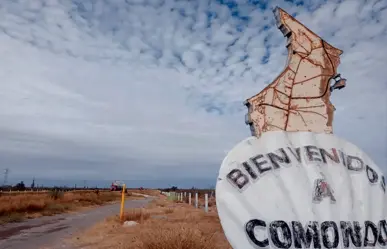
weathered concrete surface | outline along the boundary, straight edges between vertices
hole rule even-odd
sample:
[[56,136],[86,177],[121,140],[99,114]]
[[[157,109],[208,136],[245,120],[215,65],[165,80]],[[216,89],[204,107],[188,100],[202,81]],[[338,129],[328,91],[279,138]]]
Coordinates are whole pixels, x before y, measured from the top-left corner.
[[[120,204],[116,203],[77,213],[67,214],[62,214],[54,216],[42,217],[24,221],[24,222],[8,224],[0,226],[0,249],[37,249],[45,247],[55,249],[60,248],[73,249],[62,240],[69,237],[73,234],[89,227],[107,217],[117,214],[119,214]],[[144,206],[153,198],[148,198],[143,200],[130,200],[125,203],[126,208],[135,208]]]

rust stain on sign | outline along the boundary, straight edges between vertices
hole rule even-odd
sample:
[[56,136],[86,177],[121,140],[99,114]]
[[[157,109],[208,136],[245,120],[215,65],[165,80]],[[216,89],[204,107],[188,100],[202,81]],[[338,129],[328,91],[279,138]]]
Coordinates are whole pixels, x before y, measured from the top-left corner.
[[[334,107],[330,101],[330,95],[333,90],[344,88],[346,79],[341,78],[337,72],[337,68],[340,62],[339,56],[344,52],[329,44],[282,9],[277,7],[274,10],[277,26],[287,39],[288,57],[286,67],[276,79],[258,94],[246,100],[245,104],[248,108],[248,112],[246,122],[252,130],[252,134],[259,137],[263,132],[280,130],[287,131],[305,131],[321,133],[332,133],[332,127]],[[335,82],[331,86],[331,81]]]

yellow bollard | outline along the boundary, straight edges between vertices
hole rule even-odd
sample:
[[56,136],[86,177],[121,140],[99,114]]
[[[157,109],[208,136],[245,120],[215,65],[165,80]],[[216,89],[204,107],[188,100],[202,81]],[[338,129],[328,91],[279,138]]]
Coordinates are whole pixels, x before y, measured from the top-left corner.
[[122,193],[121,203],[120,214],[120,220],[122,221],[123,219],[124,211],[125,195],[125,190],[126,186],[127,185],[123,184]]
[[141,209],[141,213],[140,220],[141,225],[143,222],[143,215],[144,211],[142,207]]

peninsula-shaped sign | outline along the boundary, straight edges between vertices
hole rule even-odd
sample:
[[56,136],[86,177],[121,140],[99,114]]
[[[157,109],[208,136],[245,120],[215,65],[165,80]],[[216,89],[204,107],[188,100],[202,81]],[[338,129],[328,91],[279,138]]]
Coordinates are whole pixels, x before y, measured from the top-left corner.
[[270,84],[259,93],[245,101],[248,111],[246,122],[249,125],[254,136],[260,137],[263,132],[280,130],[285,131],[306,131],[320,133],[332,133],[332,127],[334,107],[330,101],[330,93],[335,89],[342,89],[345,85],[345,79],[341,78],[337,71],[342,51],[329,44],[316,34],[303,25],[282,9],[277,7],[274,10],[277,26],[287,39],[288,58],[286,66],[282,73]]

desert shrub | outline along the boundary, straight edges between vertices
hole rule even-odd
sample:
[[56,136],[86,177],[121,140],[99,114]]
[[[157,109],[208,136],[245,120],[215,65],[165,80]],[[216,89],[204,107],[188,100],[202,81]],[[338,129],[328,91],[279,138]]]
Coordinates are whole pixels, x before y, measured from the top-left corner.
[[216,202],[215,198],[209,198],[208,202],[208,206],[211,207],[216,206]]
[[0,216],[4,216],[8,215],[12,213],[18,213],[35,211],[39,211],[45,208],[47,203],[45,198],[43,198],[40,196],[17,195],[14,196],[12,195],[8,196],[2,196],[0,199]]
[[166,207],[168,204],[168,202],[164,200],[158,199],[156,199],[152,201],[151,204],[152,206],[161,207]]
[[18,213],[10,213],[4,216],[0,219],[0,225],[4,223],[7,223],[18,222],[22,221],[24,217],[23,216],[22,214]]
[[52,215],[62,213],[70,209],[70,205],[55,203],[49,203],[43,212],[44,215]]
[[138,209],[131,209],[125,212],[124,214],[123,221],[142,221],[146,220],[150,218],[150,213],[140,208]]
[[172,208],[168,208],[164,210],[164,213],[169,214],[174,212],[174,209]]
[[48,192],[4,193],[0,198],[0,223],[15,221],[21,219],[20,217],[33,217],[37,214],[47,215],[56,214],[75,209],[82,206],[99,205],[111,201],[118,200],[119,195],[117,193],[103,192],[102,191],[98,194],[92,191],[88,192],[65,192],[58,189],[54,189]]
[[50,198],[55,200],[60,199],[62,199],[64,195],[64,192],[58,189],[54,189],[50,191],[49,194]]
[[212,239],[212,235],[205,235],[198,229],[189,224],[181,223],[183,224],[175,224],[163,226],[158,229],[153,229],[146,231],[141,234],[142,246],[143,249],[212,249],[216,248],[216,245]]

